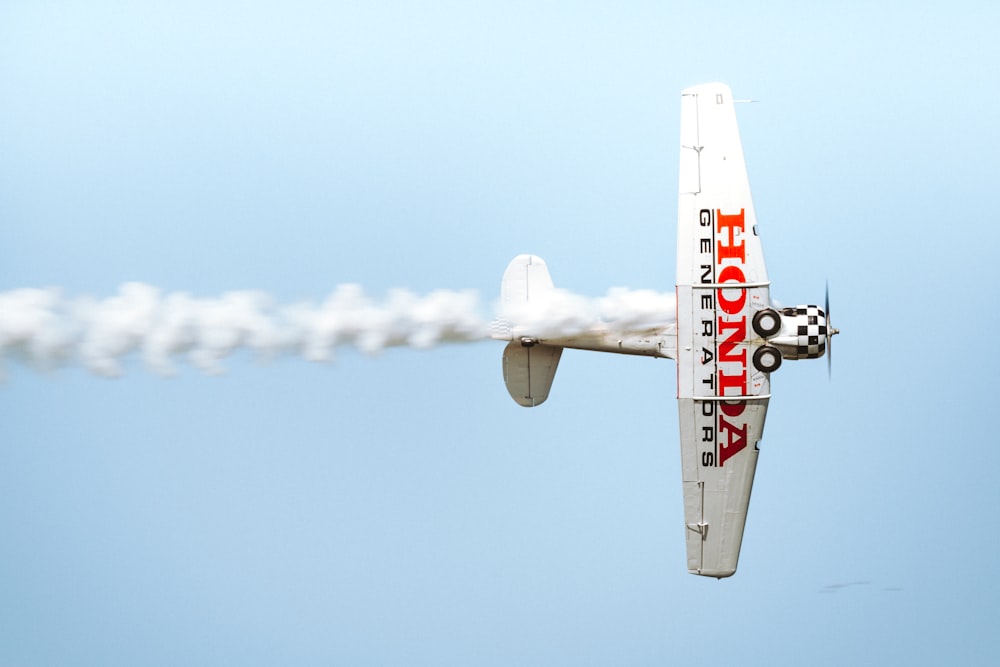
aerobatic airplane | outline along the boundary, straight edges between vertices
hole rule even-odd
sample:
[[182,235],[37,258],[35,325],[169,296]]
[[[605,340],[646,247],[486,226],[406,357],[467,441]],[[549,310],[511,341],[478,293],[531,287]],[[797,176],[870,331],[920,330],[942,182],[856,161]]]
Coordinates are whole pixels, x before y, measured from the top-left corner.
[[[786,360],[829,357],[831,339],[838,331],[829,325],[829,298],[823,308],[814,305],[777,309],[770,300],[769,285],[748,182],[731,91],[725,84],[711,83],[682,90],[676,288],[676,313],[664,313],[661,323],[632,328],[598,325],[581,333],[548,335],[505,315],[493,337],[509,341],[503,355],[503,377],[511,397],[521,406],[532,407],[546,401],[563,348],[581,349],[676,359],[683,491],[688,570],[694,574],[719,578],[731,576],[736,570],[771,389],[770,376]],[[519,255],[509,264],[502,279],[501,300],[505,314],[514,314],[532,301],[540,303],[555,289],[545,263],[534,255]]]

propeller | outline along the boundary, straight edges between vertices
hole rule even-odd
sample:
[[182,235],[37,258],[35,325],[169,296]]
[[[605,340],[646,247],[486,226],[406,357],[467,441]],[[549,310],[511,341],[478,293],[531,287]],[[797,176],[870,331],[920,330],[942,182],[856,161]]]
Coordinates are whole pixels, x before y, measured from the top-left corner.
[[827,281],[825,293],[825,309],[827,329],[826,352],[828,363],[828,378],[832,378],[832,340],[833,336],[839,333],[838,329],[832,327],[832,323],[830,309],[829,286]]

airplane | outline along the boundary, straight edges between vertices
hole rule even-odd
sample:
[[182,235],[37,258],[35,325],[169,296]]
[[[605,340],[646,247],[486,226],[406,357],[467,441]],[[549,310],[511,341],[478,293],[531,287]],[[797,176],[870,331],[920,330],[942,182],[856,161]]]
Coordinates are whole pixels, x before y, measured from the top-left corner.
[[492,338],[509,341],[503,353],[503,377],[509,394],[520,406],[535,407],[546,401],[564,348],[676,359],[687,564],[689,573],[722,579],[736,571],[771,390],[770,376],[787,360],[830,358],[832,337],[839,332],[829,322],[829,290],[823,309],[813,304],[782,309],[773,304],[743,154],[731,89],[720,82],[689,87],[681,92],[680,161],[675,312],[663,312],[660,321],[623,326],[602,323],[568,335],[516,319],[528,304],[541,304],[556,291],[545,261],[529,253],[515,257],[505,270],[501,285],[501,315]]

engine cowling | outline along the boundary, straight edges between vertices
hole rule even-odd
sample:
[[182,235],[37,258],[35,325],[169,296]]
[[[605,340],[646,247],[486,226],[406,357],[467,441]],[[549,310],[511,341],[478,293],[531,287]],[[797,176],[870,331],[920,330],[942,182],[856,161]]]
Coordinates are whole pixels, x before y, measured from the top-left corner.
[[772,337],[768,338],[768,344],[772,345],[780,350],[783,358],[793,360],[819,358],[826,354],[828,334],[827,316],[823,308],[815,305],[804,305],[791,308],[785,308],[780,311],[781,325],[779,331]]

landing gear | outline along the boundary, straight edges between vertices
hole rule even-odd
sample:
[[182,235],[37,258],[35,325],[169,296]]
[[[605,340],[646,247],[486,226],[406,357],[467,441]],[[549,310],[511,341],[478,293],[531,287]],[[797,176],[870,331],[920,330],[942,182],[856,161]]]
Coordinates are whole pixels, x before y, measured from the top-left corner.
[[780,331],[781,323],[780,315],[774,310],[769,308],[764,310],[757,312],[752,319],[752,325],[755,332],[760,336],[764,338],[768,338]]
[[765,345],[757,349],[753,356],[753,363],[756,368],[763,372],[770,373],[778,369],[782,362],[782,356],[780,351],[774,347]]

